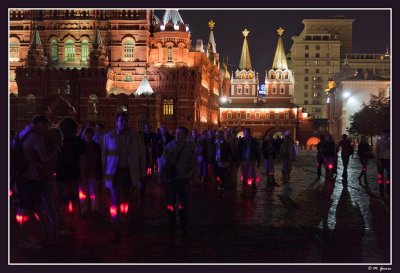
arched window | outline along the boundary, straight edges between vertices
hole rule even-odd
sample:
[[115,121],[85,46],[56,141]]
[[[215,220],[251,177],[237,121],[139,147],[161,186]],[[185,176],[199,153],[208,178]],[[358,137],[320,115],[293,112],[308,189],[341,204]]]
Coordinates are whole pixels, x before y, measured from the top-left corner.
[[252,73],[248,73],[248,79],[252,79],[253,78],[253,74]]
[[75,61],[75,45],[73,40],[67,40],[65,43],[65,61],[67,62],[71,62]]
[[20,43],[18,39],[16,38],[11,38],[10,41],[10,62],[16,62],[20,60]]
[[51,40],[50,51],[51,57],[51,61],[58,61],[58,43],[57,39],[53,39]]
[[173,56],[172,58],[173,54],[172,50],[173,50],[171,46],[170,45],[167,49],[168,62],[172,62]]
[[98,112],[97,107],[98,103],[98,99],[97,95],[93,94],[89,96],[88,105],[88,118],[91,119],[97,119],[98,117]]
[[89,40],[86,39],[82,40],[81,45],[81,60],[85,62],[86,61],[88,60],[89,52],[88,41]]
[[134,61],[134,55],[135,41],[132,39],[127,39],[124,43],[123,48],[124,46],[124,61],[126,62],[130,62]]
[[35,114],[36,112],[36,99],[34,95],[32,94],[28,94],[26,98],[26,113],[29,115]]

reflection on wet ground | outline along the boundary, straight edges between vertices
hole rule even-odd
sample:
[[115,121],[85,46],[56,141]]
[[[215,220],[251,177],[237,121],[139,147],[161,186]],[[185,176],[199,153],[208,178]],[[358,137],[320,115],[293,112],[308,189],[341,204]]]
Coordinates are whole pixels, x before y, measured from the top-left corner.
[[337,178],[333,180],[316,180],[315,153],[306,151],[301,153],[293,168],[291,182],[285,183],[281,182],[280,165],[276,163],[276,177],[279,187],[266,187],[264,176],[253,195],[246,198],[242,196],[242,185],[228,187],[222,196],[214,188],[214,184],[206,185],[198,184],[190,186],[190,233],[188,237],[182,237],[178,234],[170,236],[167,231],[167,221],[164,209],[164,188],[155,182],[150,183],[145,203],[139,201],[136,195],[132,205],[131,215],[124,226],[121,244],[114,244],[110,224],[107,220],[105,206],[104,217],[76,218],[77,229],[73,237],[62,237],[59,246],[46,247],[38,251],[20,250],[17,246],[18,237],[15,221],[11,218],[11,262],[92,263],[262,263],[376,263],[390,262],[390,204],[388,196],[380,197],[378,187],[375,180],[376,168],[371,161],[368,172],[369,186],[359,184],[357,177],[359,173],[359,160],[355,156],[350,161],[347,179],[343,179],[340,158]]

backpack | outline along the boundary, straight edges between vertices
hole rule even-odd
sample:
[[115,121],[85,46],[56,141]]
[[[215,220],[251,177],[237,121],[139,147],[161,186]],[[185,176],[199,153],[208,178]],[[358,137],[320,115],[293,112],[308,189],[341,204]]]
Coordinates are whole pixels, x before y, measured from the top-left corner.
[[21,178],[23,173],[26,171],[30,164],[30,162],[26,160],[24,156],[23,145],[24,142],[30,134],[34,132],[33,130],[29,130],[20,140],[17,135],[13,140],[11,144],[10,151],[10,175],[12,179],[17,181],[18,182]]

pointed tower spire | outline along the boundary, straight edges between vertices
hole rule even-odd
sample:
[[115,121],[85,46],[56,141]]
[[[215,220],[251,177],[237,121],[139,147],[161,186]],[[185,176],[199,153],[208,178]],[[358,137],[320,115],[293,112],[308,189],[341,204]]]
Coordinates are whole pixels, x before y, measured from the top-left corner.
[[92,43],[92,46],[103,46],[103,44],[101,34],[99,28],[96,28],[94,39]]
[[99,28],[96,28],[94,38],[92,43],[92,47],[91,51],[89,55],[89,62],[91,67],[104,67],[108,66],[109,62],[109,60],[104,44],[103,45],[101,34]]
[[27,66],[35,67],[46,66],[47,64],[47,58],[44,54],[43,46],[41,40],[39,32],[36,27],[36,25],[32,34],[28,52],[26,62]]
[[277,46],[273,63],[272,68],[280,69],[285,70],[283,69],[288,69],[287,61],[285,53],[283,44],[282,37],[284,31],[281,27],[277,30],[279,37]]
[[35,26],[32,35],[30,43],[30,47],[34,47],[38,45],[42,45],[41,39],[39,33],[38,29],[37,31],[37,26]]
[[142,94],[149,95],[153,94],[154,92],[146,76],[145,76],[141,82],[138,88],[135,93],[135,95],[139,95],[138,96]]
[[165,25],[171,21],[175,25],[179,25],[180,23],[184,24],[182,17],[180,15],[178,10],[176,9],[167,9],[163,17],[163,24]]
[[213,28],[215,27],[215,23],[212,19],[208,24],[210,28],[210,31],[208,43],[208,54],[213,53],[215,54],[217,52],[216,49],[216,45],[213,32]]
[[247,37],[250,32],[246,29],[243,30],[245,31],[242,31],[244,38],[243,46],[242,48],[242,52],[240,60],[239,68],[248,70],[252,69],[250,58],[249,48],[248,45],[247,41]]

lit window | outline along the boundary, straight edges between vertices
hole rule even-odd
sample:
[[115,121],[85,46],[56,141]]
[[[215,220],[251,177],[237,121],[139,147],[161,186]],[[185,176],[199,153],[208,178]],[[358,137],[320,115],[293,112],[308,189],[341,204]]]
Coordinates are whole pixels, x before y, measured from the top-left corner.
[[270,119],[270,113],[268,111],[266,114],[265,112],[265,117],[266,119]]
[[50,51],[51,53],[51,60],[53,61],[57,61],[58,59],[58,43],[57,39],[52,39],[51,42],[51,47],[50,45],[51,49]]
[[164,99],[163,102],[163,115],[166,116],[172,117],[173,115],[173,99]]
[[237,113],[236,114],[236,118],[239,119],[241,118],[241,113],[239,112]]
[[251,117],[251,116],[250,112],[246,112],[246,119],[250,119]]
[[253,74],[252,73],[248,73],[248,79],[252,79],[253,78]]
[[289,119],[289,113],[285,113],[285,119]]
[[279,119],[279,113],[277,112],[275,112],[275,119]]
[[240,95],[242,94],[242,85],[238,85],[237,88],[237,94]]
[[19,40],[15,38],[11,38],[10,41],[10,61],[12,62],[16,62],[20,60],[20,44]]
[[172,62],[173,58],[173,52],[172,52],[173,50],[171,46],[170,46],[167,48],[168,62]]
[[89,54],[88,44],[88,40],[87,39],[83,39],[85,40],[82,40],[81,45],[81,60],[83,61],[87,61]]
[[258,119],[260,118],[260,112],[256,112],[255,114],[255,118]]
[[127,39],[124,44],[124,61],[126,62],[130,62],[134,61],[134,55],[135,41],[132,39]]
[[232,118],[232,113],[230,112],[227,113],[227,118],[230,119]]
[[65,44],[65,61],[70,62],[76,61],[75,60],[75,48],[74,41],[72,40],[67,40]]
[[250,92],[249,93],[250,89],[250,88],[247,84],[245,87],[245,93],[247,96]]

